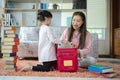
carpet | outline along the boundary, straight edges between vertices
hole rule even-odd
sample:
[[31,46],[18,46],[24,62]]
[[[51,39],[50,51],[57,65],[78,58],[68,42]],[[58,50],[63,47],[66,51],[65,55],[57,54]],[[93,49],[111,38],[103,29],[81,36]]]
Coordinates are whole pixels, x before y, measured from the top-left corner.
[[[4,71],[5,61],[1,59],[0,60],[0,76],[39,76],[46,77],[44,76],[51,77],[73,77],[88,78],[104,78],[104,76],[102,75],[98,75],[94,74],[86,69],[82,68],[79,68],[77,72],[60,72],[56,70],[48,72],[38,72],[34,71],[22,72],[16,72],[12,71],[6,72]],[[111,63],[109,62],[96,62],[99,64],[103,64],[108,65],[113,67],[115,73],[116,71],[117,75],[117,76],[114,77],[116,78],[120,78],[120,65]],[[30,63],[34,64],[35,65],[40,62],[36,61],[38,60],[17,60],[17,65],[19,70],[24,64],[25,64],[29,62]]]

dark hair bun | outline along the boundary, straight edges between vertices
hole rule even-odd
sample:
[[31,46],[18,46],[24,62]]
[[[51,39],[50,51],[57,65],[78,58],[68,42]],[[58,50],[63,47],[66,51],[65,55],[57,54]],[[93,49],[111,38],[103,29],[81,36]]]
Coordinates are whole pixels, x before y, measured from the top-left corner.
[[45,21],[45,17],[50,18],[52,18],[52,16],[51,12],[50,12],[46,10],[41,10],[43,11],[39,11],[37,16],[37,20],[44,21]]

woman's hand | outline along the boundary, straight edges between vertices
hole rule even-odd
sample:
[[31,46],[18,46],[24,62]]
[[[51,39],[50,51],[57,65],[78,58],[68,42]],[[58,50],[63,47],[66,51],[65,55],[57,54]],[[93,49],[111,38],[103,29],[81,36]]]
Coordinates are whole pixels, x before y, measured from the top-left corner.
[[80,52],[80,50],[78,48],[77,51],[78,57],[81,57]]
[[81,58],[81,59],[87,57],[85,55],[80,52],[80,49],[77,49],[78,57]]

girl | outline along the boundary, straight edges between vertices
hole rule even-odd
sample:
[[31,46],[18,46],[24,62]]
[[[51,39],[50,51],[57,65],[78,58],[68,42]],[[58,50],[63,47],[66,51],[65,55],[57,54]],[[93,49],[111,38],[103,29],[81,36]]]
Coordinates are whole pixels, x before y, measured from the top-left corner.
[[55,42],[56,44],[57,42],[54,36],[52,31],[51,30],[49,26],[51,23],[52,15],[49,11],[43,10],[44,11],[40,11],[37,16],[38,23],[41,25],[39,32],[39,37],[38,52],[38,58],[39,62],[40,62],[43,64],[39,64],[35,66],[29,65],[31,64],[27,64],[20,70],[23,71],[31,70],[36,71],[50,71],[51,65],[52,67],[52,62],[56,60],[55,46]]
[[71,27],[66,29],[63,33],[61,37],[61,41],[65,44],[65,43],[72,42],[72,44],[78,48],[77,50],[79,58],[82,59],[78,62],[79,64],[79,66],[84,67],[86,67],[90,65],[90,64],[94,64],[96,62],[95,58],[91,57],[87,57],[87,55],[88,55],[90,51],[91,41],[90,33],[87,31],[86,24],[86,20],[85,16],[83,12],[81,12],[77,11],[79,12],[74,12],[72,18]]

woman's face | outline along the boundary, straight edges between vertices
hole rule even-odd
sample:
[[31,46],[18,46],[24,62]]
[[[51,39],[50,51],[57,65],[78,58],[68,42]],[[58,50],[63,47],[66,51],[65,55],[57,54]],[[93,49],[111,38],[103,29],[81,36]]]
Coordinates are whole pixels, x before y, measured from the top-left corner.
[[82,24],[83,24],[83,20],[82,20],[81,16],[78,15],[74,15],[72,21],[72,25],[75,30],[79,30]]

